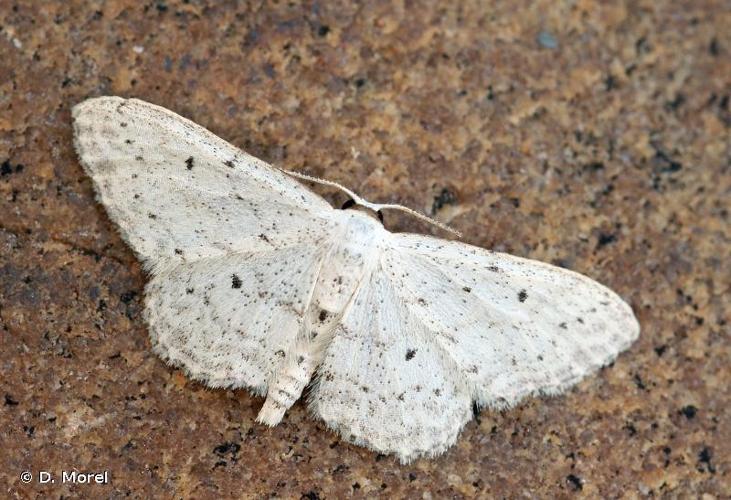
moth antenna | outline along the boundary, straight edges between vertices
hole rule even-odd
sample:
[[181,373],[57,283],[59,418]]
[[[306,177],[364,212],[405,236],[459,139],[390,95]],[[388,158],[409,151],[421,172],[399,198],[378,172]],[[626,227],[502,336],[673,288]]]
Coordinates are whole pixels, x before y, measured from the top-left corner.
[[445,224],[427,216],[413,209],[397,204],[378,204],[379,209],[390,209],[403,211],[423,221],[431,224],[455,235],[461,238],[462,234],[458,231]]
[[423,221],[431,224],[455,235],[459,237],[463,236],[460,232],[452,228],[413,209],[397,204],[377,204],[371,203],[360,197],[352,191],[338,183],[328,180],[319,178],[298,172],[282,169],[278,169],[283,172],[294,177],[337,188],[349,195],[356,203],[376,211],[384,209],[388,209],[399,210],[409,214]]
[[339,189],[347,194],[358,204],[364,204],[361,202],[365,201],[356,194],[347,188],[336,182],[312,176],[298,172],[288,170],[279,168],[279,170],[291,176],[302,179],[321,184],[330,186]]

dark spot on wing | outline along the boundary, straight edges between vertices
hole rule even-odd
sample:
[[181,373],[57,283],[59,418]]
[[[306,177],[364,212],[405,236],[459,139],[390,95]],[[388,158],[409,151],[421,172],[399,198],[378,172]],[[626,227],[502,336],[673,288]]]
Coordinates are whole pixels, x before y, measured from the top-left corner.
[[120,126],[124,128],[127,127],[128,124],[125,122],[120,122]]
[[194,288],[186,288],[186,294],[193,294],[194,290]]
[[152,213],[148,213],[148,218],[153,219],[153,220],[157,218],[157,215],[156,215]]
[[234,168],[234,162],[231,160],[226,160],[225,162],[224,160],[224,165],[230,168]]
[[237,274],[232,274],[232,288],[237,289],[241,288],[242,284],[242,282],[240,278]]
[[259,238],[268,243],[271,243],[267,236],[265,236],[267,235],[262,233],[262,234],[259,235]]
[[526,291],[527,290],[521,290],[518,294],[518,299],[521,303],[526,301],[528,295]]
[[192,170],[194,161],[194,158],[191,156],[192,157],[188,157],[185,161],[186,166],[188,170]]
[[143,157],[138,155],[138,156],[135,157],[135,160],[138,161],[144,161],[144,158]]
[[182,255],[183,253],[184,252],[180,249],[176,248],[175,247],[174,252],[177,255]]
[[408,349],[405,356],[406,361],[408,361],[414,358],[417,351],[416,349]]
[[563,322],[559,324],[559,327],[565,330],[567,329],[567,323],[565,322]]
[[467,293],[470,293],[471,292],[471,288],[466,286],[461,289]]
[[326,310],[324,310],[324,309],[320,311],[318,318],[320,322],[324,322],[327,318],[329,314]]

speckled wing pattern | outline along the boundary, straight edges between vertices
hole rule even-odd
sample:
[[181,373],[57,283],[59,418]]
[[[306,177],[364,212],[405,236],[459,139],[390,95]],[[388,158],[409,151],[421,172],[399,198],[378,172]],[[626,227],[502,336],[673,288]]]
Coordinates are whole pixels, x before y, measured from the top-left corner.
[[411,298],[404,296],[385,268],[375,270],[359,290],[326,351],[310,401],[311,410],[350,441],[384,452],[396,453],[403,463],[422,455],[433,456],[441,453],[454,443],[463,425],[472,418],[472,396],[461,367],[444,348],[434,341],[434,334],[420,318]]
[[275,426],[310,382],[309,409],[351,442],[396,455],[404,462],[445,452],[471,417],[473,405],[498,409],[510,407],[527,395],[560,393],[596,369],[609,363],[638,337],[639,326],[629,306],[612,291],[585,276],[550,265],[427,236],[390,233],[369,216],[355,210],[336,210],[301,184],[174,113],[142,101],[108,97],[88,100],[74,108],[75,141],[83,166],[94,182],[98,197],[152,276],[146,288],[146,316],[155,352],[212,387],[245,387],[267,398],[257,420]]
[[639,325],[630,307],[614,292],[586,276],[548,264],[463,244],[410,234],[394,234],[392,250],[385,255],[384,263],[402,300],[409,302],[432,336],[432,340],[450,355],[463,370],[473,398],[479,405],[500,409],[514,405],[527,394],[559,394],[592,371],[612,362],[618,353],[628,348],[639,335]]
[[[146,287],[146,316],[155,352],[211,386],[245,386],[258,394],[265,394],[269,375],[294,339],[325,247],[336,221],[327,215],[333,210],[327,202],[294,180],[231,145],[201,127],[161,107],[133,99],[106,97],[87,100],[73,108],[76,147],[83,166],[94,182],[97,196],[153,277]],[[283,266],[289,266],[286,278],[282,275]]]
[[387,233],[379,264],[357,295],[338,328],[320,368],[317,387],[309,402],[315,413],[353,441],[377,449],[394,451],[405,463],[419,456],[437,456],[454,443],[461,428],[472,416],[472,403],[497,410],[515,405],[526,395],[558,394],[598,368],[610,363],[639,336],[639,326],[629,306],[611,290],[580,274],[548,264],[422,235]]

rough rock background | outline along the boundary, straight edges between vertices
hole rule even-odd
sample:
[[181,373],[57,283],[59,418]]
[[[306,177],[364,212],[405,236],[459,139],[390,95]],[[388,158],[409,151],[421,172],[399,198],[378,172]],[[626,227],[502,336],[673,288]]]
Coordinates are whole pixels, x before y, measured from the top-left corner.
[[[0,497],[241,497],[332,498],[375,496],[430,498],[515,497],[725,496],[731,491],[731,438],[729,321],[731,154],[731,7],[724,1],[540,2],[339,2],[74,1],[42,2],[0,0]],[[502,413],[481,412],[446,455],[405,465],[342,441],[298,405],[271,431],[253,422],[262,400],[240,391],[207,390],[153,356],[141,316],[144,273],[95,199],[72,148],[70,106],[86,97],[106,94],[136,96],[175,110],[268,162],[342,182],[373,201],[398,202],[432,214],[463,232],[466,242],[558,264],[584,273],[615,289],[631,303],[643,326],[640,340],[614,363],[561,397],[533,400]],[[111,471],[111,485],[22,484],[20,471],[74,471]],[[387,214],[388,228],[447,235],[407,217]],[[336,192],[314,188],[336,203],[343,201]]]

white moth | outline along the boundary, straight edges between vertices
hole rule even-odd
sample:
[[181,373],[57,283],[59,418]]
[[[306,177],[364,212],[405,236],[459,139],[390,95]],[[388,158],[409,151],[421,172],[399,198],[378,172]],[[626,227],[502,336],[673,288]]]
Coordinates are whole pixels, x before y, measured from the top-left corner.
[[[84,169],[93,180],[97,195],[152,278],[146,286],[145,311],[153,348],[162,358],[212,387],[244,387],[267,398],[256,420],[273,427],[309,385],[309,410],[350,442],[397,455],[402,462],[442,453],[455,442],[462,427],[472,418],[474,405],[496,409],[511,407],[530,394],[559,394],[591,372],[611,362],[639,336],[639,326],[629,306],[615,293],[585,276],[547,264],[422,235],[388,232],[376,218],[359,210],[339,210],[283,172],[243,152],[199,126],[163,108],[135,99],[104,97],[87,100],[73,108],[75,144]],[[376,210],[395,207],[369,203],[350,193],[358,204]]]

